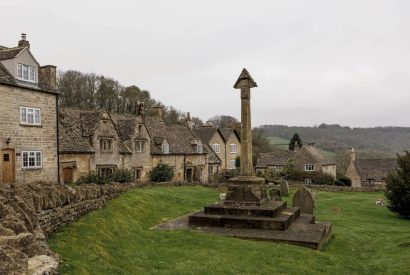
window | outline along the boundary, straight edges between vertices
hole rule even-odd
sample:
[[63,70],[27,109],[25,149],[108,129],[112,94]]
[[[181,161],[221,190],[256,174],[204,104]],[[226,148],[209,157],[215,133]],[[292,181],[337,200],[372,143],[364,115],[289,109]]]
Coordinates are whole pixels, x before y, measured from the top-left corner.
[[3,160],[4,162],[8,162],[9,160],[9,154],[4,154],[3,156]]
[[214,144],[213,143],[212,148],[214,151],[214,152],[219,154],[220,152],[220,145],[218,144]]
[[20,118],[21,124],[38,125],[42,124],[41,123],[41,113],[39,108],[21,107],[20,108]]
[[169,154],[169,145],[167,143],[163,143],[162,146],[162,152],[165,154]]
[[17,67],[17,73],[18,79],[31,82],[36,82],[36,69],[37,68],[22,64],[18,64]]
[[196,153],[201,153],[199,154],[203,153],[203,145],[201,144],[197,144],[196,147]]
[[315,171],[315,165],[311,164],[306,164],[305,167],[305,171]]
[[305,184],[312,184],[312,178],[305,178],[304,180]]
[[145,150],[145,141],[136,141],[135,146],[135,151],[138,152],[144,152]]
[[112,152],[112,140],[110,139],[100,139],[100,150],[106,152]]
[[237,145],[235,144],[230,144],[230,153],[236,153],[237,151]]
[[40,151],[23,151],[22,154],[22,167],[25,168],[41,168],[42,166],[42,152]]
[[229,169],[236,169],[236,160],[235,159],[231,159],[229,163]]
[[143,126],[142,125],[138,125],[138,134],[143,134]]
[[112,176],[115,168],[113,167],[100,167],[102,168],[97,168],[98,176],[101,177],[108,178]]
[[137,168],[133,170],[134,174],[134,180],[141,180],[142,176],[142,168]]

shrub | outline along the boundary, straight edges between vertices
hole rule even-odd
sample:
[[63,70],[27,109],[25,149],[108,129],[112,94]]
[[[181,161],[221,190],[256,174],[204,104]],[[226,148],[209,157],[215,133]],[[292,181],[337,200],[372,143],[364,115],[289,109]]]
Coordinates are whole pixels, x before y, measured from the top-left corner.
[[111,181],[116,182],[124,183],[127,182],[131,182],[133,181],[133,177],[131,171],[124,169],[116,169],[114,173],[111,178]]
[[161,163],[152,169],[149,175],[152,182],[162,182],[171,181],[174,177],[174,172],[173,168],[166,164],[163,164]]
[[327,185],[334,185],[335,181],[333,177],[325,173],[319,172],[314,172],[312,176],[311,176],[313,185],[314,184]]
[[235,166],[236,168],[240,168],[240,158],[238,155],[235,160]]
[[389,206],[388,206],[391,211],[396,212],[401,215],[405,217],[410,218],[410,153],[406,152],[403,156],[398,155],[398,168],[393,172],[389,174],[386,180],[386,189],[385,194],[389,202]]
[[[337,181],[338,182],[343,183],[344,186],[351,186],[352,182],[351,179],[345,176],[338,176]],[[336,185],[338,185],[337,183]]]
[[124,169],[116,169],[111,177],[103,177],[94,172],[88,174],[88,175],[80,177],[80,179],[75,183],[78,184],[88,184],[93,183],[101,185],[102,184],[107,184],[113,182],[119,182],[121,183],[130,182],[133,180],[131,171]]

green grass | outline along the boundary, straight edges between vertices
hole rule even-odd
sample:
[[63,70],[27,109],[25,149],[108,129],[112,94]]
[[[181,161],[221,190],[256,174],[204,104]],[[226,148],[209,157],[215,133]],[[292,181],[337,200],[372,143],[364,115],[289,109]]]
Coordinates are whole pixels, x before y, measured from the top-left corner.
[[[291,142],[287,139],[279,137],[273,136],[270,136],[266,137],[270,144],[274,146],[279,149],[286,150],[288,150],[289,142]],[[335,152],[328,151],[317,147],[318,151],[323,154],[326,158],[331,159],[333,160],[335,157]]]
[[410,221],[399,218],[384,207],[375,207],[375,200],[383,196],[379,193],[341,193],[316,192],[316,219],[333,222],[333,237],[322,251],[283,244],[269,243],[235,239],[209,234],[184,230],[180,231],[156,231],[148,229],[157,224],[200,208],[204,205],[218,200],[217,190],[201,187],[159,187],[132,190],[109,202],[105,208],[91,213],[52,235],[49,243],[54,252],[59,253],[62,261],[59,268],[60,274],[410,274]]

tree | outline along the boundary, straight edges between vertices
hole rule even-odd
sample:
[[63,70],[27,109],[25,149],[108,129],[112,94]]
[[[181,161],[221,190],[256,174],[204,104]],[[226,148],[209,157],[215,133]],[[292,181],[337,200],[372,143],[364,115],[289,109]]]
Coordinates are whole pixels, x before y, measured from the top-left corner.
[[291,139],[289,145],[289,149],[290,151],[294,151],[296,145],[297,146],[300,148],[304,145],[303,144],[301,139],[298,134],[299,133],[295,133]]
[[398,168],[393,172],[389,174],[386,180],[386,189],[385,194],[390,203],[389,208],[391,211],[396,212],[405,217],[410,218],[410,154],[408,151],[403,155],[398,155]]
[[255,166],[258,158],[259,158],[261,153],[273,152],[274,148],[269,142],[263,135],[262,131],[258,130],[259,129],[254,129],[252,132],[252,145],[253,153],[252,151],[253,156],[252,157],[253,161],[253,165]]
[[337,171],[338,175],[342,176],[345,175],[347,169],[350,163],[351,159],[351,154],[345,150],[341,150],[336,152],[335,159],[337,167]]
[[238,120],[235,118],[231,116],[223,115],[219,115],[213,117],[208,120],[209,121],[212,123],[214,127],[219,128],[233,128],[238,124]]

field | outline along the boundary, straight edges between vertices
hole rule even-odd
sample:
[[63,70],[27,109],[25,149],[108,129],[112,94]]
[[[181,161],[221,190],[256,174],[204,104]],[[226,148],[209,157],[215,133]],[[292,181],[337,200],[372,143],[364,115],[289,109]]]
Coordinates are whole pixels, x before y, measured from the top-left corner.
[[333,237],[322,251],[282,244],[268,243],[235,239],[200,232],[182,231],[155,231],[149,229],[158,223],[201,208],[205,204],[215,202],[219,196],[217,190],[203,187],[158,187],[132,190],[109,202],[107,207],[89,214],[52,235],[49,243],[54,252],[59,253],[62,261],[59,268],[60,274],[410,274],[410,221],[399,218],[385,207],[377,207],[374,203],[377,198],[383,197],[382,193],[344,193],[316,192],[316,211],[317,219],[333,222]]
[[[272,145],[279,149],[288,150],[289,140],[284,138],[273,136],[267,136],[266,138],[269,142]],[[318,147],[317,146],[318,151],[324,155],[327,158],[331,160],[333,160],[335,156],[335,153],[330,151],[325,150]]]

